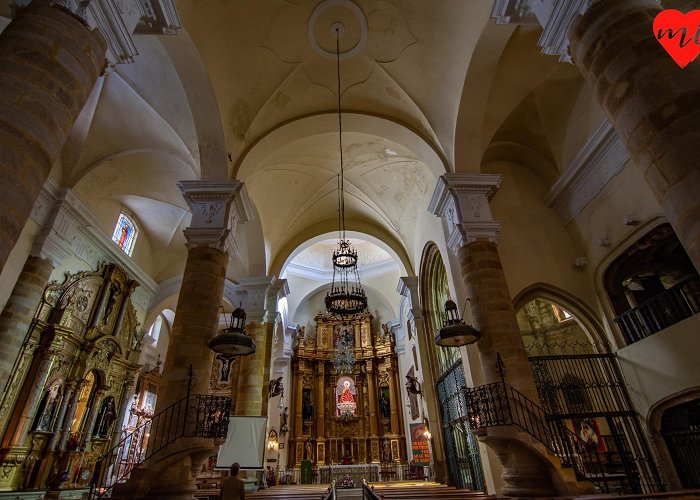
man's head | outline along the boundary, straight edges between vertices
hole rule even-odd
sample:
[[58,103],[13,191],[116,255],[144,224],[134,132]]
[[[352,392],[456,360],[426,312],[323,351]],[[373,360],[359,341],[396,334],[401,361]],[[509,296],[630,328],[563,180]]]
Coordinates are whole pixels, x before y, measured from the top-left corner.
[[231,465],[230,470],[232,476],[237,476],[239,472],[240,468],[240,464],[237,462],[235,462]]

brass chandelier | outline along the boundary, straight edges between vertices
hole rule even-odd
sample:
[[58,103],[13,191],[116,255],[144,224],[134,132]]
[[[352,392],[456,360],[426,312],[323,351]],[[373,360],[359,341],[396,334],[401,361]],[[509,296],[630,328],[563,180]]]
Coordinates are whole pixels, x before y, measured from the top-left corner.
[[361,284],[357,267],[357,251],[353,249],[346,235],[344,213],[344,178],[342,132],[340,57],[339,43],[340,27],[336,25],[336,51],[337,71],[339,147],[340,151],[340,171],[338,177],[338,207],[339,241],[332,255],[333,269],[333,277],[330,291],[326,295],[325,301],[327,312],[344,319],[354,316],[366,310],[367,306],[367,298]]

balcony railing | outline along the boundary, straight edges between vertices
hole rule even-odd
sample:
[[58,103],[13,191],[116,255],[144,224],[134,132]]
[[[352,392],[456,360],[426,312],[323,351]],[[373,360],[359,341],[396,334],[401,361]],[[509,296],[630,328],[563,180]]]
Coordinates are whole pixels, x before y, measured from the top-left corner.
[[637,342],[700,312],[700,277],[697,276],[686,280],[664,291],[652,298],[642,303],[637,307],[618,316],[615,320],[628,344]]

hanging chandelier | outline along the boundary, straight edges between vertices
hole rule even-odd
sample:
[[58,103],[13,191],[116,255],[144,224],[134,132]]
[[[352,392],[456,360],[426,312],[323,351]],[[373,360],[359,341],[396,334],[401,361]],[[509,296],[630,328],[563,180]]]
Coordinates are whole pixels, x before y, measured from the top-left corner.
[[363,312],[367,307],[367,298],[361,284],[357,267],[357,251],[352,248],[350,241],[346,238],[344,211],[344,176],[342,134],[341,91],[339,38],[340,34],[340,26],[336,25],[336,50],[337,72],[339,146],[340,154],[340,171],[338,177],[338,206],[339,242],[332,255],[333,271],[333,278],[330,291],[326,295],[325,302],[327,311],[332,314],[341,318],[348,318]]

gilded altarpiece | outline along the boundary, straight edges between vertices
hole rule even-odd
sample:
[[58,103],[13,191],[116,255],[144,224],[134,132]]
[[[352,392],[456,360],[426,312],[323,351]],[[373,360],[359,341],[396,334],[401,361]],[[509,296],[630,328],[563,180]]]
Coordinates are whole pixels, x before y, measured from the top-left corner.
[[[384,325],[379,332],[372,332],[372,317],[370,313],[365,313],[345,323],[323,314],[316,315],[316,332],[299,339],[293,353],[292,368],[292,388],[289,467],[299,467],[302,460],[309,460],[317,466],[341,464],[349,465],[406,461],[406,451],[403,430],[398,364],[393,336]],[[346,336],[356,362],[345,372],[338,372],[334,364],[337,343],[341,336]]]
[[119,439],[121,427],[120,417],[125,414],[136,374],[143,332],[139,332],[135,309],[131,302],[131,294],[138,285],[119,266],[105,263],[99,270],[67,274],[63,283],[52,282],[46,288],[12,374],[0,408],[0,417],[9,422],[3,435],[0,451],[0,490],[12,490],[48,488],[54,490],[88,486],[97,458]]

